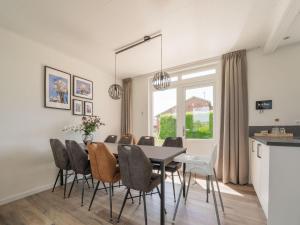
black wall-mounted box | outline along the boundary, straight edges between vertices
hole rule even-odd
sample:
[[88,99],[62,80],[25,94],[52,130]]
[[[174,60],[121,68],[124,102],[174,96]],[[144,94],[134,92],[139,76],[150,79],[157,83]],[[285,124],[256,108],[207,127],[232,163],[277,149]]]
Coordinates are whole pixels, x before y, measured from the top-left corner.
[[272,100],[264,100],[260,101],[256,101],[256,110],[259,110],[272,109]]

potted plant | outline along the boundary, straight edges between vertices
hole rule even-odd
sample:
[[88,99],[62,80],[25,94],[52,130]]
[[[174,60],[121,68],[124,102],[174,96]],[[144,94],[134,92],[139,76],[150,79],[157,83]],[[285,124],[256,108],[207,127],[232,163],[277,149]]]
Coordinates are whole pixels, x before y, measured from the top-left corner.
[[84,143],[85,144],[86,144],[93,141],[94,136],[94,132],[102,126],[106,125],[101,121],[101,120],[99,116],[83,116],[82,119],[81,124],[74,126],[67,127],[63,129],[63,131],[67,131],[82,132],[82,139]]

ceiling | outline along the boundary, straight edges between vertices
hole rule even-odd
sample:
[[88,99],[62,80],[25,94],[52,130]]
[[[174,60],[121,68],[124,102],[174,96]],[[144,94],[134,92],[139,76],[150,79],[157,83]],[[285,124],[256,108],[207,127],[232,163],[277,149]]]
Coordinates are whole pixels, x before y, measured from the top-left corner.
[[[249,49],[264,46],[274,27],[274,22],[278,16],[278,8],[283,0],[136,0],[53,0],[49,1],[43,0],[0,0],[0,26],[84,61],[97,67],[106,73],[114,75],[114,50],[139,39],[145,35],[160,31],[163,35],[163,66],[167,68],[217,56],[227,52],[243,48]],[[159,38],[118,55],[118,73],[120,77],[131,77],[152,72],[160,68],[160,45]],[[300,41],[300,19],[298,18],[289,29],[290,38],[286,43]]]

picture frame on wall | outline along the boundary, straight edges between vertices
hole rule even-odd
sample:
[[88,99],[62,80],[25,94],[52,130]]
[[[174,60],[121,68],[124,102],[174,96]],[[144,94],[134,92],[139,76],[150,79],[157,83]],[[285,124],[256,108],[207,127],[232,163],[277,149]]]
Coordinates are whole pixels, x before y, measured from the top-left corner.
[[71,110],[71,74],[68,73],[45,65],[44,70],[44,107],[49,108],[59,109],[66,110]]
[[77,76],[73,76],[73,95],[77,97],[89,99],[93,100],[93,82],[89,80]]
[[77,99],[73,99],[73,115],[77,115],[81,116],[84,115],[84,110],[83,101]]
[[84,104],[84,115],[87,116],[93,116],[93,102],[85,101]]

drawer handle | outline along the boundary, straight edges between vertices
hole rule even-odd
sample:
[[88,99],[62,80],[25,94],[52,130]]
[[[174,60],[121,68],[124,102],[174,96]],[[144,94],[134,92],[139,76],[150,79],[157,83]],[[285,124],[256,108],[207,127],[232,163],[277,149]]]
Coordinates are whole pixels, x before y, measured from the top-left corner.
[[260,152],[260,150],[261,144],[257,144],[257,156],[258,158],[262,158]]
[[254,149],[254,142],[256,141],[252,141],[252,146],[251,151],[254,152],[255,152]]

